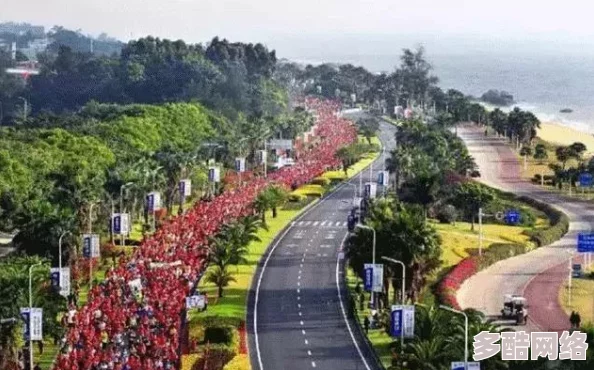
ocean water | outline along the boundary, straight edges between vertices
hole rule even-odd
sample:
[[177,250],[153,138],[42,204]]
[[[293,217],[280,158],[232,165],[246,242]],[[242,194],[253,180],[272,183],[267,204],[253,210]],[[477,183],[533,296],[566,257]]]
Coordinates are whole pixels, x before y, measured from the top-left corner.
[[[543,122],[557,122],[590,133],[594,133],[594,53],[566,52],[528,52],[476,50],[455,50],[451,52],[442,49],[436,52],[427,47],[427,56],[440,80],[439,84],[443,89],[454,88],[471,95],[478,96],[490,89],[505,90],[512,94],[520,108],[532,111]],[[331,57],[322,60],[362,65],[373,72],[392,71],[399,62],[399,53],[376,55],[370,53],[344,54],[335,53]],[[302,62],[316,63],[316,58],[302,58]],[[573,113],[559,113],[564,108],[571,108]]]

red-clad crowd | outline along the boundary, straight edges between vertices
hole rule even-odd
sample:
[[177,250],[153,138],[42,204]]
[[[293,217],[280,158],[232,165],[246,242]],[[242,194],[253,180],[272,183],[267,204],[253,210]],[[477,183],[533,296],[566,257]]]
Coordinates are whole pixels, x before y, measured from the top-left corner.
[[185,300],[205,269],[208,257],[207,239],[226,223],[252,213],[252,204],[258,193],[272,182],[288,187],[303,185],[323,173],[326,169],[338,167],[341,163],[335,157],[336,150],[357,140],[356,129],[348,122],[337,115],[340,105],[336,103],[307,98],[305,102],[306,107],[317,111],[316,136],[296,148],[297,160],[293,166],[283,168],[270,174],[266,179],[250,177],[239,187],[224,192],[211,201],[201,201],[186,213],[165,223],[155,234],[145,240],[131,257],[120,260],[118,265],[107,273],[105,281],[93,288],[89,295],[88,303],[77,312],[73,311],[67,323],[69,327],[65,344],[57,361],[57,368],[65,370],[97,370],[102,369],[129,370],[174,369],[178,363],[179,333],[181,329]]

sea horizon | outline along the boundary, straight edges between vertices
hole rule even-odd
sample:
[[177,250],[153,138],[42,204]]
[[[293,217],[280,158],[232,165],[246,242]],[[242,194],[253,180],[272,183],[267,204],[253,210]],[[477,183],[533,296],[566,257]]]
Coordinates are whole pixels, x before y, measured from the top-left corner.
[[[548,53],[539,54],[521,53],[499,53],[479,52],[472,54],[464,54],[457,52],[450,53],[442,51],[433,53],[427,48],[427,58],[434,68],[433,72],[439,79],[438,85],[443,89],[455,88],[466,94],[478,97],[490,89],[505,90],[514,96],[515,104],[504,109],[509,110],[516,106],[524,110],[528,110],[535,114],[541,122],[554,123],[569,127],[587,133],[594,134],[594,72],[594,55],[565,54],[559,55]],[[373,55],[340,55],[335,53],[327,58],[286,58],[292,61],[304,64],[337,63],[349,63],[362,66],[374,73],[391,72],[399,61],[399,54]],[[571,109],[572,113],[560,113],[561,109]]]

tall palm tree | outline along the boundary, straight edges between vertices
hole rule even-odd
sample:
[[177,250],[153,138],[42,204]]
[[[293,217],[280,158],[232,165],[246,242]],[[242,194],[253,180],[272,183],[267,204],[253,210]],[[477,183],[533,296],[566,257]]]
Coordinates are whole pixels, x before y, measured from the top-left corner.
[[236,280],[232,275],[226,268],[222,268],[219,266],[215,266],[214,268],[209,270],[206,275],[206,282],[211,283],[216,285],[218,289],[218,297],[221,298],[223,297],[223,289]]

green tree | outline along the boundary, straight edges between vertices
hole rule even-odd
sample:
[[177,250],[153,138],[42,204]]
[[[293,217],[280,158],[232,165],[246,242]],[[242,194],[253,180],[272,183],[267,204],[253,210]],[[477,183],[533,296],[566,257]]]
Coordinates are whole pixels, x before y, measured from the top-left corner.
[[538,143],[535,147],[533,158],[539,161],[540,164],[542,164],[544,160],[548,159],[548,153],[544,144]]
[[217,286],[218,290],[218,297],[221,298],[223,297],[223,292],[224,288],[228,286],[232,282],[237,281],[232,275],[226,268],[221,268],[220,266],[216,266],[209,270],[206,275],[206,282],[211,283]]
[[372,118],[359,119],[357,122],[359,133],[364,136],[367,140],[370,145],[371,143],[371,138],[376,136],[377,132],[379,129],[379,122],[376,118],[372,117]]
[[479,208],[483,208],[489,204],[494,199],[494,195],[491,189],[473,181],[460,184],[455,190],[453,202],[456,206],[464,211],[467,218],[471,220],[471,230],[474,230],[475,218],[479,212]]

